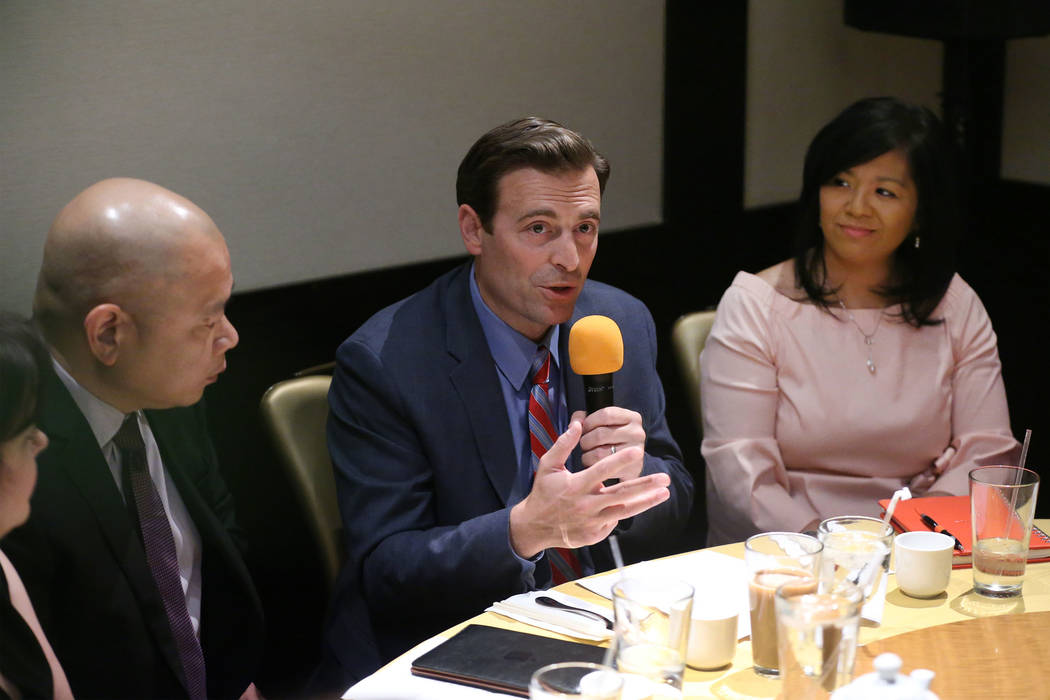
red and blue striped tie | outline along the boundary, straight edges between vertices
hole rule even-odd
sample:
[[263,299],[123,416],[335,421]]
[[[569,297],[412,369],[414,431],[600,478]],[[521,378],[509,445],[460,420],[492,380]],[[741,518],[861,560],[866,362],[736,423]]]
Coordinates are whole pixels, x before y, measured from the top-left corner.
[[[551,408],[549,394],[550,352],[545,350],[534,363],[531,370],[532,382],[529,401],[528,413],[533,474],[535,474],[540,459],[552,446],[558,435],[551,418],[553,412]],[[546,552],[551,568],[553,586],[579,578],[582,574],[582,568],[576,555],[572,549],[562,548],[548,548]]]

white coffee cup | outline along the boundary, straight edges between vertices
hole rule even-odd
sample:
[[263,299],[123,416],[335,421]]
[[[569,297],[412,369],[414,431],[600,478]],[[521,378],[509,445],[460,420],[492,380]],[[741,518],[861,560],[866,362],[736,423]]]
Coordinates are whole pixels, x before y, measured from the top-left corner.
[[721,610],[714,607],[699,610],[694,606],[691,622],[686,661],[688,666],[702,670],[707,670],[723,667],[730,663],[735,656],[737,643],[737,612],[725,609],[731,606],[724,606]]
[[947,535],[931,532],[916,531],[899,534],[895,539],[896,558],[895,565],[897,583],[902,592],[909,596],[919,598],[930,598],[939,595],[947,586],[950,578],[955,540]]

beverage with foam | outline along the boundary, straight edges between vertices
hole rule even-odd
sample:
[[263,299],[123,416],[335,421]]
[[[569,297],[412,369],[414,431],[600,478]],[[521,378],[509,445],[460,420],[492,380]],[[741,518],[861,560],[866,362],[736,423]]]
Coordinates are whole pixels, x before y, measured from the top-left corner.
[[745,561],[748,572],[751,630],[751,642],[754,672],[765,677],[776,677],[779,673],[777,654],[776,617],[774,597],[777,587],[786,582],[803,578],[816,579],[819,569],[823,545],[816,537],[796,532],[767,532],[754,535],[745,542]]
[[753,575],[749,587],[752,651],[753,662],[757,671],[765,675],[777,675],[779,670],[775,602],[775,595],[777,588],[786,583],[795,581],[815,587],[811,572],[802,569],[786,568],[760,570]]

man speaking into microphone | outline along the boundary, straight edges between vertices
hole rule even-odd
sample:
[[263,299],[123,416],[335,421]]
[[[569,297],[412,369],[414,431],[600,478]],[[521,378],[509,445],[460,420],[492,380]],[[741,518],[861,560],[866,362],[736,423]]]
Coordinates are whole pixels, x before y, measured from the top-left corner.
[[[665,540],[687,520],[694,487],[665,421],[663,391],[655,368],[656,340],[652,318],[643,303],[621,291],[586,279],[598,245],[602,192],[609,174],[609,164],[584,137],[554,122],[528,117],[499,126],[481,137],[462,160],[457,176],[458,227],[471,261],[438,278],[427,288],[376,314],[340,346],[331,390],[328,434],[348,552],[328,621],[326,661],[320,678],[339,690],[420,641],[506,597],[612,567],[607,538],[614,530],[633,552]],[[576,318],[596,314],[608,317],[631,343],[623,349],[623,367],[615,372],[615,404],[587,413],[583,379],[569,368],[569,331]]]

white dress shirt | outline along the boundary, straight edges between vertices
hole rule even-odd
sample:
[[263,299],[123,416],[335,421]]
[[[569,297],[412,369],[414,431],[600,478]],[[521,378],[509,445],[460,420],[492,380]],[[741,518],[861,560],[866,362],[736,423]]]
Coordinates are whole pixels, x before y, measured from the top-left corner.
[[[148,469],[168,519],[175,543],[182,587],[185,595],[188,612],[195,632],[199,636],[201,604],[201,547],[199,534],[174,483],[164,467],[159,449],[148,422],[141,411],[136,411],[136,417],[145,447]],[[53,360],[56,372],[87,421],[110,469],[117,490],[124,497],[121,478],[122,468],[120,451],[112,441],[125,419],[125,414],[96,397],[78,383],[57,361]]]

